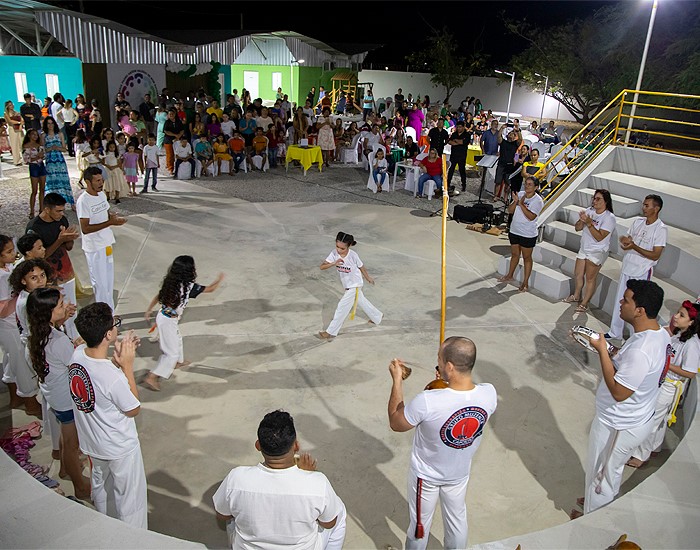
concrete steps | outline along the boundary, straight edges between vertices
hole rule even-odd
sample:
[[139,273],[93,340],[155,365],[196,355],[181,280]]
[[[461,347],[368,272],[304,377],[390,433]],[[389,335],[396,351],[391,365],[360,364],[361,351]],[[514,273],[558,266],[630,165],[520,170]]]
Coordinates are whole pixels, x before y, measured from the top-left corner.
[[696,233],[700,233],[700,218],[697,214],[700,209],[700,189],[654,178],[637,175],[611,171],[594,174],[587,183],[589,187],[608,189],[618,195],[623,195],[628,198],[643,201],[645,196],[651,193],[659,194],[664,199],[664,208],[659,216],[669,225],[681,228]]
[[[611,193],[611,197],[613,205],[613,209],[616,216],[627,218],[641,215],[641,211],[642,201]],[[589,207],[592,203],[595,189],[589,188],[579,188],[576,194],[576,203],[583,207]]]
[[[556,300],[560,300],[568,296],[571,291],[571,278],[555,269],[550,268],[535,261],[529,283],[529,286]],[[498,265],[498,273],[503,276],[508,272],[510,261],[510,257],[500,257]],[[521,260],[515,272],[514,278],[520,283],[522,283],[523,277],[523,265]]]

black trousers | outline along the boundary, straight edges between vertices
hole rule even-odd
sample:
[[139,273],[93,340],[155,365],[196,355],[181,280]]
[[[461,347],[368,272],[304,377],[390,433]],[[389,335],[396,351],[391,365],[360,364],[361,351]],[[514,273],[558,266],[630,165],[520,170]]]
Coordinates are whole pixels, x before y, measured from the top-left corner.
[[194,180],[195,174],[195,159],[191,158],[186,160],[184,159],[176,159],[175,164],[175,174],[176,176],[180,165],[184,162],[190,164],[191,168],[191,178],[193,178]]
[[451,185],[452,178],[456,169],[459,165],[459,171],[461,179],[462,185],[466,185],[466,154],[462,157],[458,157],[456,158],[452,156],[450,157],[451,165],[448,172],[448,186]]

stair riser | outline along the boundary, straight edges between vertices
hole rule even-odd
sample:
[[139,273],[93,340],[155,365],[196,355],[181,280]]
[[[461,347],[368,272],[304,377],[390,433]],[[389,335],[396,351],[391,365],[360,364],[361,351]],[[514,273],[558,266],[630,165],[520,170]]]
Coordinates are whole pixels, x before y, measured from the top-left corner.
[[[636,200],[632,203],[619,201],[613,196],[613,208],[615,215],[624,218],[628,218],[641,215],[641,201]],[[592,203],[593,196],[595,192],[595,188],[580,188],[576,194],[576,204],[584,208],[589,207]]]
[[[568,279],[555,278],[546,272],[538,270],[538,266],[535,262],[529,284],[529,286],[544,294],[549,297],[559,300],[563,299],[571,293],[573,287],[571,287],[572,281]],[[499,259],[498,269],[498,273],[502,275],[507,274],[510,263],[510,257],[503,257]],[[514,276],[517,281],[522,282],[523,274],[523,266],[522,259],[517,268]]]

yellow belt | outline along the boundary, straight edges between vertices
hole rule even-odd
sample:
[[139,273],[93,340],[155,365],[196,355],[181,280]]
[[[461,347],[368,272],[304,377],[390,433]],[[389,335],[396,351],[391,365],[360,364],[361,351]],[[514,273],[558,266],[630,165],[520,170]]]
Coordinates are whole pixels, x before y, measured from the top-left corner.
[[355,297],[353,307],[350,314],[350,320],[354,320],[355,315],[358,301],[359,293],[359,287],[356,287]]
[[676,412],[680,402],[682,396],[683,390],[683,382],[679,380],[674,380],[666,377],[664,381],[669,383],[675,386],[675,394],[672,408],[668,417],[668,426],[671,427],[677,421]]

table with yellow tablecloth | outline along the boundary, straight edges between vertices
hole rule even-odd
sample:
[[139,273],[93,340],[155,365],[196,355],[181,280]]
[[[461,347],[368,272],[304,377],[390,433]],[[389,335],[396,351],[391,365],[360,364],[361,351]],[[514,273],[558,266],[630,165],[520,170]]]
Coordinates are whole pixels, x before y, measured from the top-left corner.
[[474,168],[476,165],[475,157],[483,154],[479,145],[468,145],[467,159],[466,163]]
[[290,162],[296,160],[300,162],[304,170],[305,175],[307,171],[314,163],[317,163],[320,171],[322,170],[323,160],[321,149],[319,146],[313,146],[303,147],[296,145],[290,145],[287,150],[285,167],[287,171]]

